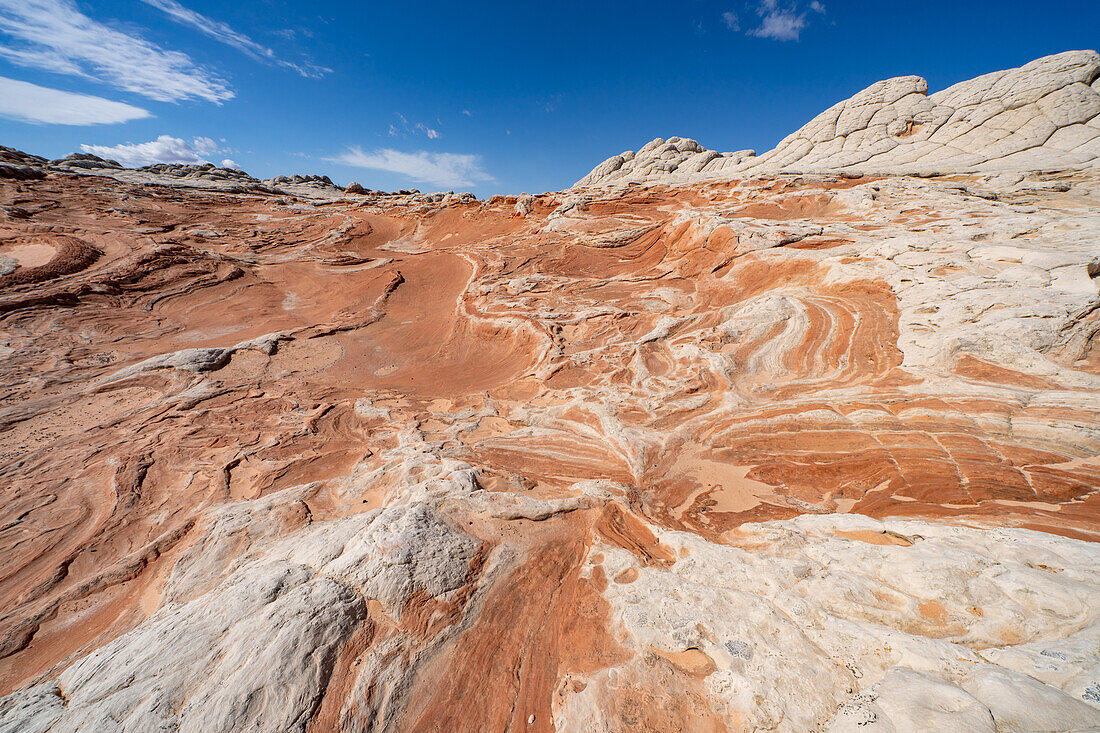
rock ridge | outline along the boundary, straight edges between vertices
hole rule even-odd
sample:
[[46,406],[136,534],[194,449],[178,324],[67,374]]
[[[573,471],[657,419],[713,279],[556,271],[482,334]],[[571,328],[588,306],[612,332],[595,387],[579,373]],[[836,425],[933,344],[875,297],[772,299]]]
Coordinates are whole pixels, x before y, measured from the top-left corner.
[[903,76],[880,81],[834,105],[757,157],[752,149],[722,154],[687,138],[655,139],[637,151],[610,157],[575,184],[575,188],[633,183],[677,184],[788,173],[868,175],[933,175],[968,172],[1059,170],[1100,166],[1100,54],[1084,49],[1044,57],[1017,68],[983,75],[929,95],[927,80],[917,76]]
[[[257,179],[240,169],[219,167],[211,163],[193,164],[157,163],[136,168],[127,168],[118,162],[87,153],[74,153],[59,159],[51,160],[6,146],[0,146],[0,179],[27,180],[42,179],[49,173],[107,177],[124,182],[142,185],[146,184],[234,193],[279,194],[310,200],[327,201],[348,197],[422,196],[418,189],[403,189],[392,192],[367,189],[357,183],[344,187],[337,185],[326,175],[304,174],[280,175],[267,179]],[[434,201],[477,198],[472,194],[449,191],[422,195]]]

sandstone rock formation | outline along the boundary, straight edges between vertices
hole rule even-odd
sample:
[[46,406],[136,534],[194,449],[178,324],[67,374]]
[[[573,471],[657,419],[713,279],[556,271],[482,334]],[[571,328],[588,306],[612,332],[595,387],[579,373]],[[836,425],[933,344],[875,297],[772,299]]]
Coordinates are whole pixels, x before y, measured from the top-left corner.
[[216,176],[60,165],[5,148],[0,163],[36,173],[0,179],[0,731],[441,730],[628,731],[1082,731],[1100,728],[1100,179],[1095,167],[919,177],[781,173],[681,185],[601,186],[537,196],[313,195],[228,185]]
[[988,171],[1026,171],[1096,166],[1100,156],[1100,56],[1094,51],[1072,51],[1039,59],[1021,67],[977,77],[928,96],[928,84],[922,77],[908,76],[879,81],[850,98],[834,105],[759,157],[751,149],[728,154],[706,149],[693,140],[681,138],[656,139],[634,153],[629,151],[604,161],[575,186],[584,187],[628,183],[679,183],[790,172],[843,172],[866,175],[928,174]]
[[307,175],[278,176],[261,181],[238,169],[218,167],[210,163],[198,164],[158,163],[135,169],[126,169],[118,162],[87,153],[75,153],[53,161],[0,145],[0,178],[41,179],[50,171],[77,174],[102,176],[137,185],[157,185],[180,188],[191,188],[238,193],[279,193],[307,199],[329,200],[343,197],[344,191],[327,176]]
[[38,156],[31,155],[15,149],[0,145],[0,178],[17,179],[45,178],[45,172],[41,170],[41,166],[46,163],[45,159]]

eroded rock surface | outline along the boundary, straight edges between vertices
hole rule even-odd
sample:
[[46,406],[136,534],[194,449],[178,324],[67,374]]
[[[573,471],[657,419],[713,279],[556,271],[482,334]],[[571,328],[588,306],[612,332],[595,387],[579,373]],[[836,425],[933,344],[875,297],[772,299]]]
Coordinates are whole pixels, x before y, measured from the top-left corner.
[[1100,175],[1092,168],[925,177],[787,174],[517,197],[365,192],[329,198],[224,186],[195,175],[185,186],[131,182],[125,169],[62,166],[6,149],[0,163],[33,172],[0,180],[0,478],[0,731],[652,730],[900,731],[904,730],[1077,731],[1100,728],[1100,265]]
[[929,95],[927,81],[915,75],[879,81],[850,98],[836,104],[781,141],[775,148],[757,157],[751,149],[726,154],[704,148],[694,140],[682,138],[656,139],[636,152],[629,151],[607,159],[576,184],[578,188],[631,183],[680,183],[780,173],[842,172],[863,175],[931,174],[968,172],[1052,170],[1096,166],[1100,155],[1100,58],[1095,51],[1071,51],[1035,60],[1019,68],[983,75]]

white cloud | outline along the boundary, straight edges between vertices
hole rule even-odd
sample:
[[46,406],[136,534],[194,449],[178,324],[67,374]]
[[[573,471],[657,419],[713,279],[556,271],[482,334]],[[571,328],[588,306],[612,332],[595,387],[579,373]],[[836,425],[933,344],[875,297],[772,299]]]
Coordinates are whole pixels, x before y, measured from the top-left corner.
[[388,135],[392,137],[405,137],[423,134],[430,139],[437,139],[441,136],[437,130],[419,122],[411,124],[407,118],[400,113],[395,113],[401,123],[400,127],[390,123],[388,130]]
[[76,125],[113,124],[152,116],[149,112],[141,108],[95,96],[62,91],[0,76],[0,117],[30,123]]
[[[84,144],[80,146],[82,151],[118,161],[125,167],[138,167],[155,163],[167,163],[200,164],[209,162],[208,157],[222,151],[218,143],[208,137],[196,137],[191,142],[167,135],[161,135],[156,140],[142,143],[129,143],[112,146],[92,145]],[[223,161],[223,167],[237,167],[224,164],[232,160]]]
[[221,167],[226,168],[240,170],[240,166],[234,161],[232,159],[226,158],[221,161]]
[[147,41],[107,26],[82,14],[71,0],[0,0],[0,31],[15,41],[0,46],[0,56],[16,64],[99,80],[158,101],[172,102],[190,99],[198,99],[219,103],[234,96],[225,81],[212,72],[196,66],[186,54],[163,49]]
[[472,113],[471,111],[467,109],[463,109],[462,111],[461,109],[461,114],[468,117],[472,117]]
[[471,186],[478,182],[486,182],[494,180],[481,167],[481,156],[464,154],[419,152],[405,153],[390,149],[383,149],[367,152],[355,145],[339,155],[324,160],[345,165],[402,174],[415,181],[429,183],[437,186],[454,188]]
[[310,64],[303,66],[280,59],[272,49],[256,42],[246,35],[236,31],[226,23],[214,20],[184,6],[176,0],[141,0],[147,4],[162,11],[178,23],[192,27],[202,33],[238,50],[255,59],[292,69],[305,77],[318,78],[332,70]]
[[736,12],[731,11],[727,11],[722,13],[721,17],[726,26],[731,30],[736,31],[740,30],[739,18]]
[[[782,41],[799,40],[800,33],[807,25],[805,13],[798,13],[796,4],[779,9],[777,0],[763,0],[758,7],[757,13],[761,18],[761,26],[746,32],[750,35]],[[819,12],[824,12],[823,5]]]
[[814,0],[808,5],[811,10],[820,14],[825,14],[825,7],[822,3],[817,0]]

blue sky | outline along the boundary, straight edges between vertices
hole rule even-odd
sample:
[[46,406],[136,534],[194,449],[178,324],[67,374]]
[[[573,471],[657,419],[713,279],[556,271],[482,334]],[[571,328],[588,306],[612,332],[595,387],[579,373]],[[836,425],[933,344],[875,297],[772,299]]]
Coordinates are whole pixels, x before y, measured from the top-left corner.
[[927,77],[932,92],[964,79],[1064,50],[1100,47],[1100,2],[938,2],[904,3],[783,0],[647,2],[291,2],[287,0],[0,0],[0,143],[51,157],[87,150],[137,165],[155,160],[208,161],[241,167],[259,178],[294,172],[327,174],[341,184],[355,179],[368,188],[474,191],[479,194],[553,191],[569,186],[604,158],[661,136],[691,136],[712,149],[767,149],[820,111],[879,79],[910,73]]

